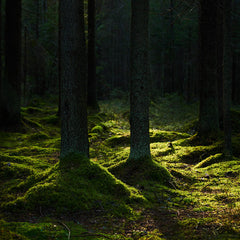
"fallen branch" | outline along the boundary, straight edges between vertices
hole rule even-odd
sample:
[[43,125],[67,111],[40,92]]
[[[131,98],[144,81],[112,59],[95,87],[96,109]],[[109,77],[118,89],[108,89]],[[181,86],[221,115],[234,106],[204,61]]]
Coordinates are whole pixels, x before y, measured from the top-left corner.
[[60,221],[58,221],[58,223],[65,227],[68,231],[68,240],[70,240],[71,236],[71,231],[69,227],[64,223]]

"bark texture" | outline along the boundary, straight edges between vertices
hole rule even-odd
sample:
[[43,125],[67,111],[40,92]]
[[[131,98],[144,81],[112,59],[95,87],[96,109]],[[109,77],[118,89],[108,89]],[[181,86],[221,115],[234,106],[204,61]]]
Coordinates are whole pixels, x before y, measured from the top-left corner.
[[95,40],[95,15],[96,10],[95,5],[95,0],[88,0],[88,107],[89,107],[93,110],[99,111],[99,107],[97,101],[97,91],[96,72],[96,61]]
[[135,160],[147,158],[151,158],[150,150],[149,127],[149,73],[148,50],[148,24],[149,4],[149,0],[132,0],[132,7],[131,30],[131,75],[130,112],[131,138],[130,155],[129,160]]
[[1,100],[2,104],[0,116],[0,121],[3,128],[13,128],[17,127],[20,123],[21,90],[22,71],[21,60],[21,0],[15,0],[13,1],[6,1],[6,5],[5,34],[5,75],[2,81],[1,90]]
[[212,0],[200,0],[200,14],[199,25],[200,49],[199,53],[200,61],[200,75],[199,79],[200,97],[199,125],[199,135],[205,136],[203,135],[215,134],[219,129],[218,106],[217,81],[217,30],[216,26],[217,22],[217,7],[218,1]]
[[224,121],[224,125],[225,147],[225,154],[229,156],[233,155],[232,154],[231,128],[231,116],[230,112],[231,106],[231,98],[232,91],[231,93],[232,85],[232,42],[231,23],[232,23],[231,19],[232,1],[230,0],[224,0],[224,15],[223,19],[224,39],[224,50],[223,57],[224,61],[223,68],[223,103]]
[[67,1],[63,0],[60,3],[60,31],[61,35],[60,44],[61,54],[60,58],[61,78],[61,120],[62,124],[61,133],[61,157],[63,157],[70,153],[80,153],[88,157],[89,153],[87,122],[87,91],[86,58],[86,51],[84,29],[84,9],[83,0],[71,0]]

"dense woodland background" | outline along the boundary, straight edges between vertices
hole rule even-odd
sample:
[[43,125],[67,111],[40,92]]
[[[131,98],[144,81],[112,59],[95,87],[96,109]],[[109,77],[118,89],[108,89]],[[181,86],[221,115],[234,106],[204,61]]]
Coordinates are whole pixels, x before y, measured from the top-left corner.
[[240,0],[87,0],[62,1],[54,0],[21,0],[8,1],[0,0],[0,159],[1,207],[0,236],[4,239],[198,239],[239,239],[240,229],[239,215],[240,203],[239,173],[240,119],[240,75],[238,70],[240,66]]

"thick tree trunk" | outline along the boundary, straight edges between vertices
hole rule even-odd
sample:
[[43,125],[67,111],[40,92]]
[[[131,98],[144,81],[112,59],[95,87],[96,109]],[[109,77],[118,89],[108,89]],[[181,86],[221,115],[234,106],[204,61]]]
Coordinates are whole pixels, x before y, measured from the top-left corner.
[[2,128],[13,128],[17,127],[20,123],[20,117],[21,95],[21,81],[22,76],[21,55],[21,0],[15,0],[13,1],[6,1],[6,9],[5,32],[5,77],[2,83],[2,111],[0,114]]
[[218,2],[214,0],[200,0],[200,14],[199,25],[200,49],[199,53],[200,61],[200,75],[199,79],[200,97],[199,125],[199,135],[205,136],[206,135],[216,134],[219,130],[218,106],[217,83],[217,53],[216,49],[217,41],[217,6]]
[[224,0],[224,16],[223,20],[224,38],[224,52],[223,77],[223,103],[224,121],[224,125],[225,147],[225,154],[231,157],[232,153],[231,129],[231,116],[230,112],[231,104],[231,100],[232,78],[232,45],[231,24],[231,19],[232,1],[230,0]]
[[150,150],[149,127],[149,73],[148,50],[148,24],[149,4],[149,0],[132,0],[131,44],[131,81],[130,104],[130,113],[131,137],[130,154],[129,161],[138,160],[142,160],[151,158]]
[[97,101],[97,91],[96,70],[96,61],[95,40],[95,0],[88,0],[88,107],[95,111],[99,111],[99,107]]
[[87,69],[86,64],[86,51],[84,29],[84,7],[83,0],[74,0],[70,1],[60,1],[60,29],[61,35],[60,44],[61,54],[60,58],[61,74],[61,120],[62,124],[61,129],[61,158],[72,152],[76,153],[80,153],[88,157],[89,155],[87,119],[87,77],[86,73]]

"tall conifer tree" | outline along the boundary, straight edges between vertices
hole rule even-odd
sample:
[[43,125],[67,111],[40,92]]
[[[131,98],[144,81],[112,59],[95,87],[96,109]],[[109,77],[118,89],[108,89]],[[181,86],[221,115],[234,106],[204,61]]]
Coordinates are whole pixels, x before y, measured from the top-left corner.
[[22,54],[21,47],[21,4],[22,4],[20,0],[15,0],[13,1],[6,1],[5,6],[6,13],[5,26],[5,71],[4,78],[1,83],[1,96],[0,123],[2,128],[8,128],[15,129],[20,123],[21,114],[20,116],[21,96],[21,81],[22,76],[21,55]]
[[224,124],[225,147],[224,149],[226,155],[231,156],[232,154],[231,127],[231,117],[230,110],[231,106],[232,75],[232,42],[231,23],[232,23],[231,19],[232,1],[230,0],[223,0],[224,4],[223,7],[224,11],[223,18],[224,41],[223,62],[223,102]]
[[97,100],[97,91],[96,72],[96,60],[95,39],[95,19],[96,13],[95,0],[88,0],[88,105],[92,110],[97,111],[99,110],[99,106]]
[[130,114],[131,136],[130,154],[129,161],[136,160],[146,159],[151,158],[150,150],[149,127],[149,73],[148,50],[148,43],[149,33],[148,29],[149,9],[149,0],[132,0],[131,34],[131,82],[130,105]]
[[217,82],[217,26],[217,9],[218,1],[212,0],[200,0],[200,12],[199,27],[200,47],[199,51],[200,59],[200,75],[199,79],[200,97],[199,125],[199,135],[206,136],[204,135],[215,134],[219,129],[218,105]]
[[60,44],[60,52],[61,96],[61,158],[73,152],[76,153],[80,153],[88,157],[89,153],[87,121],[87,85],[86,50],[84,28],[84,7],[83,0],[76,0],[68,1],[62,0],[60,3],[60,37],[61,35]]

